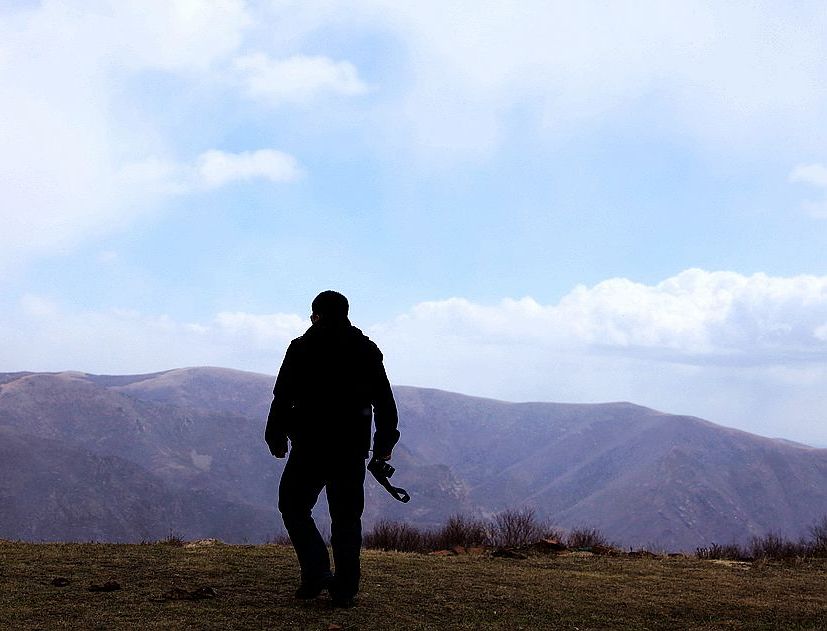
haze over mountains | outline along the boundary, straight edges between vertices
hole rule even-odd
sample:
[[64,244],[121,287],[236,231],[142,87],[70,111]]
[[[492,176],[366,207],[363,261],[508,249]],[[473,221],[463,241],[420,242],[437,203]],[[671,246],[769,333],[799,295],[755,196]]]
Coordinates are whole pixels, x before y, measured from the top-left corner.
[[[394,453],[395,483],[411,491],[412,503],[402,506],[370,481],[364,521],[367,525],[381,517],[403,519],[420,526],[438,525],[454,512],[488,515],[504,508],[529,506],[561,527],[594,526],[624,546],[659,545],[673,550],[742,540],[769,531],[796,537],[827,511],[827,450],[756,436],[691,417],[670,415],[628,403],[593,404],[509,403],[426,389],[396,386],[402,441]],[[83,540],[134,541],[160,538],[174,532],[188,538],[212,536],[229,541],[263,541],[281,530],[275,507],[278,480],[284,461],[272,459],[262,440],[273,377],[218,368],[191,368],[136,376],[99,376],[82,373],[0,373],[0,538],[36,540]]]

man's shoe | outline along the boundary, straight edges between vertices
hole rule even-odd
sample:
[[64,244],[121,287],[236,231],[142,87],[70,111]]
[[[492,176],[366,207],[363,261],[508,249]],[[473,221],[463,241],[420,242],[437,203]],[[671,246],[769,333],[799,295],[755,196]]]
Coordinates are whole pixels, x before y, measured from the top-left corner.
[[[342,585],[342,579],[338,576],[334,576],[330,582],[328,588],[329,593],[333,607],[338,608],[353,608],[356,604],[356,594],[358,587],[355,589],[352,581]],[[358,586],[358,577],[356,580]]]
[[334,608],[351,608],[355,607],[356,603],[355,597],[350,597],[340,596],[335,594],[331,594],[331,601]]
[[321,592],[328,588],[331,579],[324,579],[321,581],[307,582],[303,582],[295,592],[295,598],[305,600],[315,598],[321,594]]

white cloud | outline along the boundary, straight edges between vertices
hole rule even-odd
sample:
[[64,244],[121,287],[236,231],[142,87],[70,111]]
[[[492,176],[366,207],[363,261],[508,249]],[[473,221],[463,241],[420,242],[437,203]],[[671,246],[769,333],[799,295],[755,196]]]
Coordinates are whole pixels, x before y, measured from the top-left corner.
[[644,102],[648,119],[667,131],[729,153],[771,148],[788,151],[803,146],[819,148],[827,141],[827,129],[821,122],[827,115],[827,41],[823,36],[827,13],[822,2],[796,4],[704,1],[688,3],[650,1],[622,2],[524,0],[520,2],[477,0],[398,2],[394,0],[370,0],[344,8],[332,3],[275,3],[277,19],[287,19],[302,7],[298,36],[306,41],[333,27],[389,32],[405,50],[402,83],[392,91],[400,97],[388,110],[387,128],[400,145],[419,147],[431,157],[450,149],[464,157],[490,153],[498,149],[516,108],[550,135],[569,134],[635,113]]
[[812,164],[800,165],[794,168],[789,177],[790,182],[799,182],[808,184],[825,190],[826,195],[824,199],[818,200],[807,200],[802,203],[804,210],[812,217],[818,219],[827,219],[827,166],[817,163]]
[[[774,366],[802,365],[827,358],[827,276],[771,277],[761,273],[747,276],[732,272],[709,272],[692,268],[652,286],[617,277],[590,287],[578,286],[554,305],[541,305],[532,298],[506,299],[496,305],[480,305],[461,298],[419,303],[394,319],[370,327],[373,333],[411,356],[412,350],[431,344],[438,348],[466,349],[469,356],[495,348],[496,352],[567,353],[606,354],[674,364],[699,365]],[[210,322],[179,324],[164,316],[147,319],[133,311],[115,310],[104,313],[106,317],[164,324],[177,332],[182,326],[192,332],[243,339],[250,347],[267,346],[292,338],[307,327],[307,319],[294,314],[254,314],[242,312],[221,312]],[[43,296],[26,295],[20,305],[29,316],[63,318],[57,306]],[[68,314],[65,321],[77,324],[87,317],[103,317],[99,314]]]
[[803,208],[813,219],[827,219],[827,199],[821,200],[808,200],[802,203]]
[[276,182],[284,182],[294,180],[301,176],[301,171],[295,158],[283,152],[270,149],[262,149],[257,151],[237,153],[228,153],[216,150],[210,150],[200,155],[197,161],[197,172],[200,180],[207,188],[215,188],[233,181],[260,178]]
[[53,318],[58,312],[58,306],[52,301],[42,296],[34,294],[25,294],[20,301],[20,306],[24,314],[33,318]]
[[99,264],[104,265],[114,265],[118,263],[120,259],[120,255],[117,251],[113,250],[101,250],[97,255],[97,260]]
[[152,200],[134,176],[135,186],[128,187],[121,176],[126,164],[169,151],[148,117],[141,115],[139,108],[117,109],[115,102],[134,72],[149,71],[199,73],[234,54],[249,20],[242,0],[215,2],[204,0],[107,0],[83,5],[47,0],[36,7],[0,10],[0,133],[3,143],[0,153],[0,220],[0,274],[34,256],[64,252],[79,242],[127,225],[132,218],[153,208]]
[[272,348],[279,343],[293,338],[304,332],[308,326],[307,320],[294,314],[251,314],[243,312],[220,312],[215,319],[215,324],[226,334],[247,339],[250,344],[266,348]]
[[[353,62],[322,55],[294,54],[309,42],[339,28],[386,43],[392,70],[371,119],[394,146],[426,148],[429,158],[450,155],[452,150],[483,156],[499,147],[505,123],[518,107],[549,133],[576,133],[581,126],[623,115],[644,100],[665,119],[654,122],[732,150],[765,142],[796,151],[827,143],[827,82],[827,41],[821,35],[827,22],[824,6],[702,2],[693,4],[638,2],[625,4],[542,2],[393,2],[374,0],[344,7],[335,3],[246,3],[241,0],[99,0],[91,4],[47,0],[32,7],[0,9],[0,199],[0,272],[36,255],[66,251],[81,241],[126,226],[134,217],[152,210],[157,197],[192,189],[192,178],[182,176],[180,162],[162,157],[182,154],[141,103],[123,102],[142,77],[184,78],[210,99],[218,91],[241,86],[249,97],[272,104],[303,103],[322,96],[355,96],[370,90]],[[270,158],[233,171],[277,179],[290,168]],[[827,202],[813,201],[806,206],[813,215],[827,214]]]
[[827,166],[817,163],[812,164],[799,165],[794,168],[789,177],[790,181],[795,182],[802,182],[823,188],[827,188]]
[[291,314],[271,314],[261,315],[233,312],[219,313],[211,320],[204,322],[180,322],[166,314],[145,314],[132,309],[115,308],[97,311],[82,311],[56,304],[47,297],[27,294],[20,299],[16,314],[0,316],[0,330],[15,330],[15,334],[4,341],[3,370],[62,370],[74,367],[84,371],[122,374],[132,372],[146,372],[191,365],[233,366],[267,372],[274,372],[289,341],[303,332],[308,326],[307,320]]
[[192,191],[197,186],[197,175],[195,166],[179,163],[173,160],[152,156],[136,162],[130,162],[123,165],[117,173],[116,180],[121,183],[128,189],[138,188],[153,196],[162,196],[182,194]]
[[119,56],[119,64],[139,69],[152,68],[173,71],[206,71],[215,63],[225,59],[240,47],[244,31],[253,23],[244,0],[139,0],[110,0],[97,16],[86,14],[93,29],[106,32],[111,39],[112,51]]
[[785,363],[797,359],[827,358],[827,345],[818,333],[827,321],[827,277],[805,276],[782,278],[758,274],[746,276],[732,272],[710,272],[691,268],[652,287],[621,278],[609,279],[589,288],[580,285],[554,305],[541,305],[532,299],[508,300],[492,306],[477,305],[461,298],[420,304],[394,322],[382,327],[383,335],[418,335],[492,346],[505,346],[528,343],[539,348],[587,348],[592,352],[606,351],[682,363]]
[[171,195],[216,189],[234,182],[261,179],[273,182],[289,182],[302,177],[303,172],[294,156],[278,150],[264,149],[234,153],[211,149],[201,154],[190,164],[154,157],[135,163],[124,165],[119,174],[119,180],[129,186],[138,186],[146,191],[152,191],[159,195]]
[[336,61],[324,56],[313,56],[297,55],[284,59],[272,59],[261,52],[237,58],[235,62],[236,67],[242,75],[248,97],[275,105],[286,103],[306,103],[320,95],[331,94],[350,96],[366,93],[367,85],[359,78],[357,68],[349,61]]

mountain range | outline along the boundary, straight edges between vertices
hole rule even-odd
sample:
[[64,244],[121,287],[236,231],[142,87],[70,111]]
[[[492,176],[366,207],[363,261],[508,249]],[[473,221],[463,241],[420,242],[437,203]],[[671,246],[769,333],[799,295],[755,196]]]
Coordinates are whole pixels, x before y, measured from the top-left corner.
[[[713,543],[741,542],[770,531],[794,538],[827,512],[827,451],[779,439],[764,438],[689,416],[671,415],[629,403],[581,404],[503,402],[430,389],[395,386],[402,438],[394,453],[395,482],[414,496],[410,504],[399,504],[369,479],[364,523],[368,526],[380,518],[400,519],[421,527],[435,527],[456,512],[484,517],[507,508],[532,507],[540,518],[562,528],[595,527],[621,545],[683,550]],[[172,533],[187,538],[216,537],[226,541],[265,541],[282,531],[276,508],[278,480],[285,461],[272,458],[262,440],[273,377],[220,368],[188,368],[143,375],[107,376],[78,373],[0,373],[0,539],[132,541],[159,539]],[[316,513],[325,522],[323,502]]]

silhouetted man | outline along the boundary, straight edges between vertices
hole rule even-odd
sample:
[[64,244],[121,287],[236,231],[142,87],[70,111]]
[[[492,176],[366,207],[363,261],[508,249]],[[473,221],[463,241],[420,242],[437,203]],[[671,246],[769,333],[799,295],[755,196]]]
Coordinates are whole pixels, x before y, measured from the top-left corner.
[[[279,459],[288,453],[288,437],[292,448],[280,482],[278,507],[298,558],[301,570],[301,584],[296,593],[296,598],[315,598],[327,587],[335,606],[353,606],[360,576],[361,518],[364,506],[365,461],[369,453],[372,415],[376,429],[373,438],[374,456],[388,461],[399,437],[396,406],[378,347],[348,321],[348,301],[341,293],[324,290],[312,302],[311,328],[289,345],[275,385],[265,436],[270,452]],[[329,553],[310,513],[322,489],[326,488],[331,521],[331,541],[336,576],[331,575]]]

